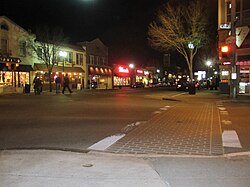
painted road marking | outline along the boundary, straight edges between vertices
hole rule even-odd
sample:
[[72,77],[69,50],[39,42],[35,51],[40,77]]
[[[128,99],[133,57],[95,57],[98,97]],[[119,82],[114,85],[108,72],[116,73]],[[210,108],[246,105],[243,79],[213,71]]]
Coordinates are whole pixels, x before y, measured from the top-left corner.
[[165,108],[160,108],[160,110],[161,110],[165,111],[169,109]]
[[220,111],[220,114],[223,115],[228,115],[228,111]]
[[178,97],[176,96],[187,94],[185,93],[179,93],[181,94],[177,94],[170,96],[173,97]]
[[232,125],[232,122],[229,120],[222,120],[221,122],[226,125]]
[[224,111],[227,109],[224,107],[218,107],[219,110]]
[[153,114],[160,114],[162,112],[160,111],[157,111],[153,112]]
[[222,136],[223,146],[226,147],[242,148],[242,147],[237,134],[236,131],[230,130],[226,130],[228,131],[224,131],[222,134]]
[[94,150],[103,151],[105,150],[116,142],[120,139],[124,137],[126,135],[124,134],[117,134],[119,135],[115,135],[107,137],[100,141],[94,144],[87,149]]
[[128,133],[126,132],[130,131],[136,127],[144,123],[146,123],[146,121],[140,121],[126,125],[124,128],[122,128],[121,132]]

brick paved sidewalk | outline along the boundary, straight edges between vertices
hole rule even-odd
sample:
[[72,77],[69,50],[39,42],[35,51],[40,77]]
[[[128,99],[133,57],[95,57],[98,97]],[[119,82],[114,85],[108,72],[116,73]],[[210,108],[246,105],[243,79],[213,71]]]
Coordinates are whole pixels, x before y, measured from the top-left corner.
[[223,151],[221,135],[221,130],[218,111],[215,103],[207,102],[191,102],[185,101],[178,103],[164,112],[155,116],[145,124],[139,127],[131,132],[111,146],[106,151],[114,153],[150,154],[154,154],[195,155],[219,155],[223,154]]

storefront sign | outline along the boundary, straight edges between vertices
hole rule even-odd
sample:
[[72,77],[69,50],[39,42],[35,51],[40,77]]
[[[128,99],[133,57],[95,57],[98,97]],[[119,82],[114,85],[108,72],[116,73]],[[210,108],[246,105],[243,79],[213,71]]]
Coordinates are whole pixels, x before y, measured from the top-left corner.
[[143,72],[145,71],[137,69],[136,72],[136,73],[141,74],[145,73]]
[[121,73],[129,73],[129,69],[121,66],[118,67],[118,72]]

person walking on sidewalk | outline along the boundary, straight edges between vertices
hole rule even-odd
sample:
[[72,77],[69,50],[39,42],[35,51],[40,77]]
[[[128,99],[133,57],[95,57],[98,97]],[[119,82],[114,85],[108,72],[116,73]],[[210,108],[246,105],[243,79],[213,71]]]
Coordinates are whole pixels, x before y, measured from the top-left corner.
[[72,91],[69,86],[69,80],[68,75],[67,73],[65,77],[64,75],[64,83],[62,93],[64,94],[65,89],[67,88],[71,94],[72,92]]
[[58,75],[55,80],[56,86],[56,93],[60,93],[61,79]]

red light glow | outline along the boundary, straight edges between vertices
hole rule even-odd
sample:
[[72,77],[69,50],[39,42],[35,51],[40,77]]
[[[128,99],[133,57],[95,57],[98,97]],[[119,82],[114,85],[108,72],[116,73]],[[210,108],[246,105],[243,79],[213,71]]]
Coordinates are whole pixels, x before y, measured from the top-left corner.
[[135,71],[139,74],[143,74],[143,70],[137,70]]
[[119,66],[118,69],[119,72],[122,73],[129,73],[129,69],[127,68],[125,68],[121,66]]
[[229,51],[229,47],[227,46],[222,46],[221,48],[221,52],[226,53],[230,52]]

